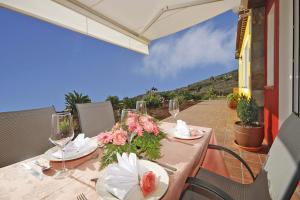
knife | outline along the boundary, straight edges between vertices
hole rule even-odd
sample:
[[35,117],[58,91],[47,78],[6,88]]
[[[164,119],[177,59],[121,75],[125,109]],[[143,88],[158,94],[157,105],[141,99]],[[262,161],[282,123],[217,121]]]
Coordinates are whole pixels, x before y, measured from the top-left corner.
[[167,164],[162,163],[154,160],[150,160],[153,162],[163,167],[172,171],[177,171],[177,168],[171,166]]

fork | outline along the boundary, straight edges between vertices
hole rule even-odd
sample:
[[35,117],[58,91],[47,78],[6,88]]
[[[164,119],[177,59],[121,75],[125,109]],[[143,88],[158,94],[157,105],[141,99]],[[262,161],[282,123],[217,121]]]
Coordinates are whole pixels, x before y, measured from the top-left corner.
[[88,200],[86,196],[82,193],[77,196],[77,200]]

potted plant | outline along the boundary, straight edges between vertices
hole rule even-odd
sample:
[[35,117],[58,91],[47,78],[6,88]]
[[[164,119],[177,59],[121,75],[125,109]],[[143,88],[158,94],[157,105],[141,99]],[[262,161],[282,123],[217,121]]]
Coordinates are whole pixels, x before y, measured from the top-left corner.
[[227,96],[227,100],[229,108],[234,109],[236,109],[239,98],[240,95],[237,93],[231,93]]
[[255,151],[259,149],[260,148],[264,138],[264,127],[256,121],[258,121],[258,107],[256,103],[254,98],[248,98],[245,96],[241,96],[237,105],[237,114],[241,121],[239,121],[235,122],[235,137],[236,141],[235,141],[239,146],[244,147],[246,149]]

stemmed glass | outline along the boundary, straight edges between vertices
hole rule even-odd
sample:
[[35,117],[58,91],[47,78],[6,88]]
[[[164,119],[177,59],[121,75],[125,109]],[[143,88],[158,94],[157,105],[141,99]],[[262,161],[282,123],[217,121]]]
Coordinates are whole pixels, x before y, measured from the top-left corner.
[[136,104],[136,111],[141,114],[146,115],[147,115],[147,111],[146,102],[144,101],[137,101]]
[[[123,109],[121,115],[121,126],[124,127],[122,126],[126,125],[127,117],[128,119],[128,114],[133,113],[137,113],[136,109]],[[130,149],[131,143],[132,138],[133,140],[134,135],[131,133],[130,132],[127,139],[128,141],[128,153],[130,153],[131,147]]]
[[176,122],[176,116],[178,115],[179,111],[179,104],[177,99],[171,99],[173,100],[169,100],[169,112],[173,117]]
[[63,178],[69,175],[69,171],[68,170],[65,166],[65,160],[64,156],[65,146],[72,140],[74,136],[74,132],[72,124],[72,117],[70,113],[65,112],[63,113],[58,113],[52,114],[52,126],[51,135],[49,139],[52,143],[61,149],[62,157],[62,169],[58,170],[55,176],[57,179]]

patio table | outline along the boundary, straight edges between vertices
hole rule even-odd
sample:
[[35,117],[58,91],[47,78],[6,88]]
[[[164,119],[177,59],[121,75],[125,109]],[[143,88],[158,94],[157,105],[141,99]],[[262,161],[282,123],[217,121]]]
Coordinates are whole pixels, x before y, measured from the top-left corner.
[[[99,173],[100,159],[90,159],[73,169],[71,176],[59,180],[52,178],[54,177],[44,175],[42,181],[32,175],[21,166],[21,163],[26,163],[44,157],[41,155],[36,157],[1,168],[0,169],[0,199],[75,199],[78,194],[83,193],[89,199],[97,199],[98,195],[96,192],[94,183],[90,181],[91,178],[95,178]],[[179,199],[181,192],[185,186],[185,181],[188,176],[194,176],[203,162],[207,150],[207,146],[213,134],[213,130],[209,128],[197,127],[192,127],[206,131],[205,132],[204,136],[200,139],[184,141],[193,144],[192,146],[178,142],[173,139],[166,139],[162,140],[162,146],[161,150],[162,156],[158,161],[176,168],[178,169],[170,176],[169,188],[162,200],[170,200]],[[161,125],[162,130],[168,132],[175,124],[163,122]],[[102,149],[99,149],[99,158],[101,157]],[[222,158],[218,159],[222,161]]]

